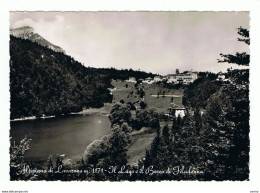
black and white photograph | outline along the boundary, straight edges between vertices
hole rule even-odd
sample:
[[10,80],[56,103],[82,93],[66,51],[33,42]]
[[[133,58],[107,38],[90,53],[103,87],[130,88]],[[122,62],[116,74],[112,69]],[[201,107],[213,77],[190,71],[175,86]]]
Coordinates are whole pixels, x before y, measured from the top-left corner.
[[259,193],[260,163],[259,119],[260,109],[259,93],[260,55],[260,28],[259,24],[260,10],[260,0],[221,0],[217,1],[197,0],[162,0],[134,0],[130,1],[110,0],[76,0],[72,1],[50,0],[41,1],[23,0],[11,0],[2,3],[0,7],[0,66],[0,121],[1,125],[0,140],[0,193],[91,192],[123,193],[143,192],[156,193],[160,192],[239,193]]
[[249,124],[250,24],[249,12],[198,12],[194,11],[182,12],[175,11],[127,12],[43,12],[15,11],[10,13],[10,180],[85,181],[152,181],[175,180],[223,181],[227,180],[238,181],[249,181]]

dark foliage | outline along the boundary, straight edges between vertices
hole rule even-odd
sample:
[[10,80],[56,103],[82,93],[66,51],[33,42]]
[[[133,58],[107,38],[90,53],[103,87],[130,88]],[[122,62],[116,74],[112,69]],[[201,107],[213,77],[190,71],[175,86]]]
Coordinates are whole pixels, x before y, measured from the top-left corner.
[[[222,60],[218,59],[218,63],[233,63],[238,65],[249,66],[250,60],[250,55],[245,52],[241,53],[238,53],[237,51],[236,55],[226,54],[222,54],[221,52],[220,56],[224,59]],[[244,38],[238,38],[238,42],[239,41],[246,43],[248,45],[250,45],[250,41],[249,32],[247,29],[240,27],[236,30],[238,30],[238,34]]]
[[146,161],[139,167],[153,165],[158,170],[167,170],[167,167],[171,168],[178,167],[191,167],[204,173],[193,175],[186,174],[170,175],[172,174],[163,175],[145,176],[143,180],[215,180],[219,181],[226,180],[248,180],[249,174],[249,91],[248,86],[249,80],[241,77],[245,77],[245,72],[237,71],[230,72],[232,80],[243,79],[243,87],[239,86],[235,89],[229,89],[229,85],[221,88],[215,93],[210,95],[206,103],[204,114],[201,114],[200,110],[196,108],[193,117],[187,110],[185,119],[174,119],[171,134],[166,126],[162,130],[162,135],[158,134],[154,141],[150,151],[146,152]]
[[241,39],[243,38],[238,38],[238,41],[240,41],[244,42],[249,45],[250,45],[250,40],[249,35],[250,35],[248,30],[244,28],[242,28],[241,25],[238,29],[238,34],[243,37],[245,38]]
[[204,78],[200,78],[195,81],[194,83],[185,88],[183,100],[184,105],[189,105],[194,108],[196,107],[201,108],[205,108],[208,98],[217,91],[220,87],[214,80],[212,80],[208,77],[202,77]]
[[141,88],[140,87],[137,91],[137,94],[141,97],[139,98],[143,98],[145,95],[145,93],[143,89]]
[[124,80],[130,77],[140,78],[153,77],[154,75],[139,71],[129,70],[117,70],[113,68],[109,69],[99,69],[86,67],[69,56],[59,52],[54,51],[29,40],[22,39],[11,36],[10,39],[10,81],[11,103],[11,119],[29,116],[58,115],[81,111],[83,108],[96,107],[102,107],[104,102],[112,102],[112,96],[107,88],[112,87],[111,82],[112,79],[120,79]]
[[128,102],[126,106],[128,109],[132,110],[136,110],[136,108],[132,102]]
[[111,109],[109,117],[111,123],[111,127],[112,126],[116,124],[120,125],[124,122],[128,123],[130,125],[132,120],[131,115],[131,111],[128,107],[128,106],[121,104],[117,103],[119,104],[115,104]]
[[134,121],[134,126],[133,124],[132,128],[138,130],[142,128],[143,127],[150,127],[154,129],[156,129],[160,127],[160,123],[159,122],[160,118],[160,114],[158,113],[153,109],[148,109],[150,110],[140,110],[136,111],[136,119]]
[[248,66],[250,62],[250,55],[246,54],[246,52],[240,53],[237,52],[236,55],[226,54],[222,54],[221,52],[220,56],[224,58],[223,60],[218,60],[219,63],[226,63],[224,62],[230,63],[234,63],[240,65]]
[[141,101],[140,104],[141,109],[145,109],[147,106],[147,104],[143,101]]
[[11,36],[10,45],[10,80],[11,102],[11,119],[16,118],[37,115],[35,116],[50,115],[59,115],[77,111],[81,111],[83,107],[102,107],[104,102],[109,102],[113,99],[108,89],[107,89],[110,85],[109,77],[100,74],[98,70],[85,67],[71,57],[44,47],[30,41],[17,38]]

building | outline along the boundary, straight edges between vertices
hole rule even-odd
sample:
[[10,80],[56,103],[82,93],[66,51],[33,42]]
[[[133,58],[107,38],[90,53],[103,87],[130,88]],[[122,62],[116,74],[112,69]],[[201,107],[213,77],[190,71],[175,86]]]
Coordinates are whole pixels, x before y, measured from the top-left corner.
[[216,81],[221,82],[222,85],[233,84],[233,83],[230,79],[226,78],[225,74],[224,74],[220,72],[218,75],[217,79],[216,80]]
[[168,108],[169,112],[169,115],[172,115],[176,117],[176,118],[180,116],[182,119],[185,115],[185,108],[183,106],[179,106],[175,104],[173,104]]
[[130,77],[128,80],[125,81],[128,82],[136,83],[136,79],[134,77]]
[[144,83],[150,84],[154,83],[154,80],[150,77],[146,78],[143,82]]
[[225,78],[225,74],[219,73],[218,76],[219,77],[215,80],[219,81],[223,81]]
[[160,76],[155,76],[154,79],[155,83],[156,82],[162,81],[162,77]]
[[177,80],[176,75],[178,74],[171,74],[173,75],[168,75],[167,78],[167,82],[170,83],[174,83],[174,84],[178,83]]
[[180,72],[176,70],[176,74],[171,74],[167,76],[168,83],[181,84],[190,84],[194,82],[198,77],[198,73],[196,72],[191,71],[187,71],[182,73],[178,73]]

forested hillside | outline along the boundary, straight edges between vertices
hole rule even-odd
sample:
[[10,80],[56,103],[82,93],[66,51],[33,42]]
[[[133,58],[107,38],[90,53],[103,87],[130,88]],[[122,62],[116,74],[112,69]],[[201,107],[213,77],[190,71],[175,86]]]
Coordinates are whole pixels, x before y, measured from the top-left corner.
[[17,38],[11,36],[10,45],[10,80],[11,102],[11,119],[15,118],[34,115],[38,116],[47,115],[55,115],[64,114],[75,111],[80,111],[84,107],[97,107],[102,106],[103,102],[109,102],[112,98],[107,89],[110,85],[106,78],[93,70],[85,68],[83,65],[76,61],[71,57],[44,47],[30,41]]
[[80,111],[85,107],[102,107],[104,102],[111,102],[112,98],[108,89],[111,85],[111,79],[126,79],[132,76],[139,78],[145,78],[154,75],[143,72],[130,70],[103,69],[87,68],[73,58],[60,52],[56,52],[31,41],[10,36],[10,81],[11,103],[11,119],[32,116],[55,115],[67,114],[67,113]]
[[207,104],[207,101],[211,95],[218,91],[220,89],[220,85],[215,81],[216,77],[217,76],[211,75],[213,76],[203,77],[202,77],[198,79],[192,84],[187,87],[184,92],[183,100],[183,104],[186,106],[190,106],[193,108],[197,107],[198,108],[205,108]]
[[[249,176],[249,87],[248,70],[234,70],[229,72],[229,78],[234,82],[235,86],[231,85],[224,85],[219,87],[217,91],[213,92],[205,90],[207,95],[199,90],[206,85],[213,85],[213,82],[208,82],[209,80],[200,81],[193,87],[188,87],[186,92],[191,92],[196,91],[199,96],[205,96],[205,109],[204,114],[198,109],[202,107],[197,105],[193,116],[189,112],[192,108],[187,107],[187,112],[186,116],[183,120],[179,119],[174,119],[172,128],[164,127],[154,140],[151,149],[147,152],[145,160],[141,166],[147,167],[154,166],[154,170],[166,170],[173,167],[174,175],[165,174],[161,175],[146,176],[136,176],[137,179],[143,177],[142,180],[210,180],[215,180],[219,181],[226,180],[248,180]],[[196,173],[196,171],[203,171],[203,173]],[[189,174],[185,174],[188,170]],[[192,102],[187,101],[192,105]]]

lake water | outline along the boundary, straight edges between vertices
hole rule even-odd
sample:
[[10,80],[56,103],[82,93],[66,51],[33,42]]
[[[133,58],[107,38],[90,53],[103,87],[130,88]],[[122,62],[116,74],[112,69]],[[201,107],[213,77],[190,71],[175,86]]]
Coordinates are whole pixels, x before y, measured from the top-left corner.
[[110,122],[108,117],[103,115],[93,114],[89,115],[80,115],[72,115],[45,119],[41,119],[21,121],[12,121],[11,124],[10,136],[12,137],[12,145],[15,140],[16,144],[27,135],[28,138],[31,139],[30,146],[31,149],[25,153],[25,160],[29,160],[38,161],[46,160],[50,155],[55,156],[62,154],[67,154],[66,158],[79,159],[88,145],[95,140],[99,139],[105,135],[110,133]]

